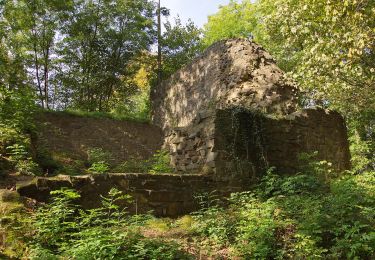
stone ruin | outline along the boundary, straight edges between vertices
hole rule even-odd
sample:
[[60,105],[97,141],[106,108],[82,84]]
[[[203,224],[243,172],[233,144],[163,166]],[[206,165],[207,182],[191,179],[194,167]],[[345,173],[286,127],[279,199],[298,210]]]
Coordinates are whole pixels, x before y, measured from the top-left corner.
[[298,88],[286,79],[283,72],[277,67],[274,59],[260,46],[246,39],[233,39],[215,43],[190,64],[178,71],[153,91],[151,96],[153,112],[152,122],[161,128],[165,136],[164,147],[170,151],[172,164],[178,173],[201,173],[212,174],[216,180],[238,181],[249,183],[256,181],[272,165],[278,172],[287,174],[294,173],[298,170],[300,154],[318,152],[317,159],[330,161],[335,170],[340,171],[350,168],[350,158],[345,124],[343,119],[338,113],[321,109],[298,109]]
[[[299,89],[286,79],[283,72],[277,67],[272,57],[260,46],[244,38],[216,42],[201,55],[153,90],[151,94],[153,126],[142,125],[115,126],[118,132],[115,136],[108,131],[108,137],[121,136],[116,147],[121,148],[123,143],[127,147],[136,141],[136,147],[142,146],[156,149],[152,144],[161,143],[170,153],[172,165],[175,169],[176,173],[155,175],[135,173],[79,176],[62,176],[51,178],[38,178],[31,183],[19,185],[18,190],[21,195],[42,201],[48,199],[49,191],[64,187],[70,187],[78,190],[81,195],[80,203],[88,209],[99,205],[100,195],[104,195],[113,187],[130,194],[135,198],[135,203],[130,206],[129,210],[134,213],[153,211],[157,216],[176,216],[188,213],[195,209],[194,195],[201,192],[217,191],[218,196],[227,196],[232,192],[247,190],[256,183],[269,167],[274,167],[279,174],[292,174],[298,172],[300,164],[299,154],[318,152],[317,159],[331,162],[334,169],[339,172],[350,168],[350,157],[345,124],[343,119],[338,113],[318,108],[300,109],[298,105]],[[68,124],[50,119],[49,124],[57,127],[64,133],[53,138],[61,141],[65,135],[70,141],[82,127],[78,121],[73,123],[73,130],[65,129]],[[91,145],[97,142],[96,136],[89,136],[71,143],[72,151],[76,151],[80,147],[72,147],[77,143],[81,145]],[[144,127],[148,137],[142,137],[138,127]],[[98,129],[102,131],[102,125],[98,125]],[[122,157],[131,156],[125,153]],[[158,140],[151,142],[153,138]]]

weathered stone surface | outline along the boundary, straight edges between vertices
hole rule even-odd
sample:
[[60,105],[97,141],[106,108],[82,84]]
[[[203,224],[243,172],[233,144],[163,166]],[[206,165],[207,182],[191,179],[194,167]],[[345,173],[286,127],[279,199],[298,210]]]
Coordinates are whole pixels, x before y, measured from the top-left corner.
[[219,179],[241,178],[253,182],[258,180],[269,167],[275,167],[279,173],[288,174],[296,173],[303,162],[298,158],[301,153],[310,153],[318,152],[316,160],[326,160],[332,163],[333,170],[342,171],[350,168],[350,156],[348,146],[346,127],[343,118],[336,112],[320,109],[305,109],[285,117],[274,118],[263,114],[246,110],[228,110],[218,110],[215,123],[216,127],[215,151],[218,155],[216,160],[216,174]]
[[267,113],[287,114],[295,111],[296,107],[297,88],[285,80],[283,72],[278,68],[270,55],[260,46],[248,40],[242,39],[229,40],[217,42],[206,50],[203,54],[191,63],[177,72],[155,89],[151,94],[153,110],[153,123],[159,126],[165,131],[176,127],[186,127],[200,122],[214,115],[216,109],[222,109],[234,106],[239,106],[250,109],[257,109]]
[[273,166],[281,173],[295,173],[299,166],[298,156],[302,153],[318,152],[318,159],[331,162],[335,170],[340,171],[350,168],[350,158],[345,123],[338,113],[321,109],[311,109],[299,110],[297,103],[298,89],[285,79],[283,72],[275,65],[275,61],[263,48],[248,40],[242,39],[233,39],[219,42],[211,46],[199,57],[190,64],[179,71],[152,92],[153,115],[153,123],[161,127],[165,135],[164,147],[171,151],[171,160],[176,171],[183,173],[197,173],[202,172],[214,174],[217,180],[242,180],[247,183],[256,181],[266,169]]
[[76,189],[81,196],[79,203],[85,208],[92,208],[100,206],[101,195],[106,195],[111,188],[116,188],[124,193],[132,195],[133,201],[130,205],[126,205],[131,213],[146,213],[152,210],[156,216],[165,216],[174,217],[188,213],[197,209],[197,204],[193,196],[203,192],[212,191],[216,191],[218,196],[228,196],[230,191],[241,191],[241,187],[227,183],[214,181],[212,178],[201,175],[178,175],[124,174],[107,174],[103,175],[71,176],[60,176],[52,178],[38,177],[30,183],[18,187],[17,190],[21,195],[35,199],[39,201],[47,201],[50,197],[50,191],[59,189],[65,187]]
[[107,118],[93,118],[83,117],[65,114],[49,113],[43,113],[36,118],[39,126],[38,131],[38,137],[34,141],[34,145],[40,148],[46,148],[47,151],[56,154],[68,154],[70,158],[73,158],[84,161],[87,159],[87,150],[94,148],[101,148],[111,154],[110,164],[115,165],[123,162],[132,158],[147,159],[151,157],[155,152],[161,148],[163,137],[161,130],[157,127],[149,124],[136,122],[115,120]]

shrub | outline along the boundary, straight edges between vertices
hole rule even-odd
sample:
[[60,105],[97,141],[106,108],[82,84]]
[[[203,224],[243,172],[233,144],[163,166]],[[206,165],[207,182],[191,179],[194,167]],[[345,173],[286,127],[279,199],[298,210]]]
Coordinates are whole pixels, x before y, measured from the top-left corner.
[[375,252],[375,172],[366,172],[358,175],[349,173],[344,173],[339,176],[332,176],[327,162],[311,162],[304,165],[304,171],[292,176],[277,175],[271,168],[258,185],[252,192],[244,192],[231,194],[228,208],[219,207],[210,194],[199,196],[202,209],[193,216],[194,220],[192,224],[194,234],[202,241],[209,245],[229,246],[234,249],[232,255],[247,259],[316,259],[320,258],[335,259],[374,259]]
[[25,175],[41,175],[42,171],[38,164],[30,157],[28,157],[28,152],[25,146],[26,145],[21,145],[17,143],[7,147],[9,158],[9,159],[14,165],[14,169],[19,173]]
[[96,162],[91,165],[91,166],[88,170],[89,173],[96,174],[103,174],[108,172],[110,168],[108,164],[103,161],[99,161],[101,162]]
[[37,227],[36,233],[31,242],[33,250],[31,259],[60,259],[65,257],[76,259],[188,259],[189,256],[183,253],[177,244],[157,239],[148,239],[142,236],[137,229],[133,218],[127,215],[126,208],[119,205],[128,204],[131,200],[131,196],[122,194],[119,190],[111,189],[107,196],[102,196],[102,206],[91,210],[84,210],[75,204],[75,200],[80,197],[75,191],[67,189],[62,189],[51,193],[54,197],[52,202],[39,209],[34,219],[35,226]]
[[102,162],[109,163],[111,159],[111,153],[102,149],[103,148],[93,148],[87,150],[88,162],[91,164]]
[[118,172],[133,173],[143,173],[148,172],[149,168],[150,168],[148,160],[143,160],[135,158],[130,158],[129,160],[115,167],[114,171]]
[[158,173],[169,173],[173,171],[173,170],[170,166],[170,159],[169,154],[167,151],[161,150],[159,151],[157,151],[149,161],[150,167],[148,172],[153,174]]
[[[32,89],[25,87],[21,89],[14,88],[10,89],[0,85],[0,164],[0,168],[7,168],[11,165],[11,170],[16,170],[22,174],[35,175],[40,174],[40,170],[38,166],[33,160],[30,151],[31,136],[35,128],[33,116],[37,108],[34,101],[35,97]],[[8,166],[7,161],[12,162],[12,164]]]
[[17,171],[19,173],[24,175],[39,176],[42,174],[42,171],[38,164],[31,159],[32,158],[28,158],[25,160],[18,160],[16,163],[15,168]]
[[168,151],[161,150],[156,152],[151,158],[147,160],[143,160],[135,158],[132,158],[129,160],[116,167],[114,170],[118,172],[147,173],[153,174],[162,173],[169,173],[174,170],[170,167],[170,160]]
[[213,244],[221,246],[229,244],[230,242],[234,240],[234,231],[236,224],[236,220],[231,216],[230,212],[225,210],[223,206],[220,205],[220,202],[215,191],[211,192],[203,192],[194,196],[196,200],[200,207],[198,211],[193,214],[193,222],[191,225],[192,232],[201,236],[209,239]]

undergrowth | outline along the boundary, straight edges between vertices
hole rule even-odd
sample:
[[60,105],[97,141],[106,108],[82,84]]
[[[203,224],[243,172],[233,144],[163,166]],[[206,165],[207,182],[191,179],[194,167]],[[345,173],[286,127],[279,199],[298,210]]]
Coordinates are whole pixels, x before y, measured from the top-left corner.
[[117,166],[113,171],[117,172],[121,172],[130,173],[128,172],[137,173],[148,173],[152,174],[169,173],[173,172],[173,169],[170,165],[170,157],[168,152],[164,150],[159,150],[150,158],[145,160],[133,158]]
[[[32,259],[137,259],[191,259],[188,253],[183,252],[178,244],[160,239],[148,238],[142,235],[140,228],[150,216],[130,216],[126,210],[125,205],[131,201],[131,197],[115,189],[111,189],[107,196],[102,196],[102,206],[91,210],[85,210],[78,205],[79,194],[75,191],[70,189],[62,189],[51,192],[53,198],[52,202],[39,208],[33,213],[24,213],[24,221],[14,221],[8,227],[8,234],[13,234],[12,240],[17,242],[12,244],[27,245],[22,248],[13,247],[13,257]],[[21,224],[27,220],[28,225]]]
[[209,245],[208,249],[230,248],[231,256],[243,259],[316,259],[320,258],[331,259],[374,259],[375,252],[375,172],[368,172],[358,175],[347,173],[341,176],[329,179],[321,172],[322,166],[316,162],[314,167],[318,167],[313,174],[305,172],[292,176],[282,176],[275,174],[272,169],[265,175],[256,189],[250,192],[235,193],[230,196],[228,208],[217,205],[204,208],[194,215],[193,234],[199,238],[202,245]]
[[[85,211],[76,203],[79,196],[75,191],[66,189],[53,191],[54,198],[52,202],[41,207],[34,213],[23,213],[21,218],[19,209],[15,213],[17,217],[9,218],[7,226],[9,237],[13,241],[7,244],[18,252],[18,257],[23,256],[20,251],[33,259],[197,259],[201,256],[219,259],[375,259],[375,172],[367,172],[360,174],[347,173],[327,179],[322,170],[322,163],[314,163],[310,170],[315,168],[315,172],[301,172],[292,176],[276,174],[271,168],[256,188],[250,191],[231,194],[226,202],[218,199],[214,193],[203,193],[196,196],[200,209],[194,213],[177,219],[159,219],[149,216],[130,216],[124,206],[131,198],[114,189],[102,200],[102,207]],[[185,252],[188,247],[194,248],[194,256]],[[145,236],[144,231],[155,234],[151,237]]]

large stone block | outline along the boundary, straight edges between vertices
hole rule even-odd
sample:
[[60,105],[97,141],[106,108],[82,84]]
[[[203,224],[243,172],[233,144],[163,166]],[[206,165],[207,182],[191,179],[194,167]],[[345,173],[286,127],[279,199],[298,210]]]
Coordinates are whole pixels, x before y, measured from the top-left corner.
[[207,49],[203,54],[188,65],[181,69],[152,91],[151,96],[153,115],[153,123],[166,131],[176,127],[185,127],[196,124],[212,116],[216,109],[222,109],[233,106],[239,106],[251,109],[257,109],[266,113],[286,114],[294,112],[296,108],[297,88],[285,79],[284,74],[276,65],[271,56],[260,46],[248,40],[242,39],[236,39],[217,42]]

